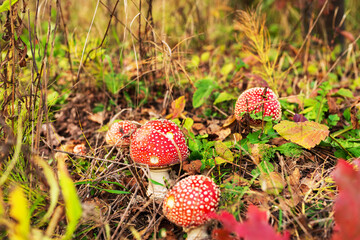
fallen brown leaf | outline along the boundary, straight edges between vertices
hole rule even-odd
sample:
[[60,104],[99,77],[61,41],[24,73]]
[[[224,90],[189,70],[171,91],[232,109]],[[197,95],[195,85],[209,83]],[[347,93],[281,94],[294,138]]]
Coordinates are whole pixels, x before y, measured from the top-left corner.
[[295,168],[295,169],[289,177],[289,184],[293,186],[299,186],[300,182],[300,172],[299,168]]
[[261,159],[260,153],[259,144],[252,144],[251,146],[250,144],[251,154],[252,158],[251,158],[256,165],[258,165],[260,163]]
[[41,128],[41,132],[46,138],[48,135],[47,126],[49,126],[49,138],[51,138],[46,140],[48,140],[48,144],[50,144],[50,143],[54,146],[59,146],[61,142],[61,141],[65,140],[65,138],[59,135],[56,131],[54,127],[51,123],[47,124],[42,124]]
[[103,111],[104,112],[99,112],[94,114],[90,114],[88,117],[88,119],[92,121],[100,124],[101,125],[102,125],[104,120],[105,112]]
[[189,161],[184,162],[183,165],[183,169],[184,171],[189,173],[190,174],[194,175],[195,174],[199,174],[201,171],[201,167],[202,165],[201,160],[195,160],[188,162]]
[[236,118],[234,114],[231,115],[227,118],[223,124],[222,128],[223,126],[224,128],[229,126],[235,122],[236,122]]
[[202,131],[200,130],[205,130],[206,128],[204,124],[200,123],[194,123],[192,126],[193,130],[194,130],[198,132]]

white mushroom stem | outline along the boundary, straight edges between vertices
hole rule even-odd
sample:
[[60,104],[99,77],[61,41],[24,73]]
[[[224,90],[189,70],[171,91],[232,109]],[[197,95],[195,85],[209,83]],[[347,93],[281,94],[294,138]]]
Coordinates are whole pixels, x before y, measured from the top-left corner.
[[[169,173],[169,169],[171,168],[162,168],[160,169],[150,169],[149,172],[149,183],[147,191],[147,195],[152,197],[156,200],[162,201],[164,198],[168,190],[166,188],[164,179],[166,179],[168,182],[170,178]],[[154,184],[151,180],[161,184],[162,185],[156,184]]]
[[209,239],[210,237],[207,232],[207,224],[204,224],[199,226],[198,227],[185,229],[184,227],[184,231],[187,233],[187,237],[186,240],[202,240]]

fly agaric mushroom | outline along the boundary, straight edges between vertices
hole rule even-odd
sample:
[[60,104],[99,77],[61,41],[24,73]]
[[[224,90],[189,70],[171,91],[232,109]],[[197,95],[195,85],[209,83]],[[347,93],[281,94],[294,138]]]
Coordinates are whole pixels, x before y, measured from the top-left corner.
[[[267,88],[260,87],[256,87],[247,90],[242,93],[239,97],[236,103],[235,110],[235,116],[238,121],[242,120],[241,113],[254,113],[263,112],[263,117],[271,116],[273,120],[281,120],[281,107],[277,97],[271,89]],[[256,126],[260,125],[262,120],[258,120],[250,119],[250,126]]]
[[130,155],[133,161],[139,164],[146,164],[149,168],[149,178],[163,185],[154,184],[150,180],[147,192],[148,196],[152,195],[157,200],[162,200],[168,190],[164,185],[165,184],[164,179],[168,180],[170,179],[169,172],[170,166],[183,161],[187,159],[189,152],[184,136],[179,127],[174,123],[165,119],[160,120],[153,120],[148,122],[141,127],[131,136]]
[[192,175],[178,182],[167,194],[164,199],[163,206],[163,213],[170,221],[182,227],[187,234],[187,240],[202,239],[208,239],[209,237],[206,231],[206,226],[205,222],[209,221],[208,214],[216,211],[220,196],[220,191],[217,185],[208,177],[201,175]]
[[86,149],[85,144],[78,144],[74,146],[73,151],[75,154],[82,155],[86,155]]
[[114,145],[118,147],[128,146],[130,143],[130,135],[137,130],[137,127],[133,122],[129,121],[119,121],[121,122],[116,122],[112,124],[106,135],[105,140],[107,144],[114,146]]

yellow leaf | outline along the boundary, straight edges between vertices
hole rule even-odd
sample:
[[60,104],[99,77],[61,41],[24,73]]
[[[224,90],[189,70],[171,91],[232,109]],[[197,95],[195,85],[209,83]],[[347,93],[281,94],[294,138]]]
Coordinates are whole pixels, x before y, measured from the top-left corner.
[[10,239],[23,240],[29,239],[30,227],[30,215],[28,203],[22,188],[19,186],[15,186],[15,188],[10,192],[9,197],[10,211],[10,215],[15,221],[14,228],[9,232],[10,238]]
[[179,117],[183,112],[185,107],[186,101],[184,96],[180,96],[180,97],[173,101],[171,105],[172,111],[172,113],[170,113],[171,119],[174,119]]
[[274,126],[274,129],[285,139],[298,144],[305,148],[309,149],[314,147],[317,145],[329,135],[329,131],[327,126],[319,123],[309,121],[303,122],[294,122],[283,120],[278,124]]
[[216,141],[214,147],[215,145],[215,149],[216,153],[221,157],[214,159],[218,162],[216,163],[219,164],[218,161],[221,163],[222,163],[221,158],[229,162],[233,162],[234,158],[233,154],[229,148],[223,142],[219,141]]

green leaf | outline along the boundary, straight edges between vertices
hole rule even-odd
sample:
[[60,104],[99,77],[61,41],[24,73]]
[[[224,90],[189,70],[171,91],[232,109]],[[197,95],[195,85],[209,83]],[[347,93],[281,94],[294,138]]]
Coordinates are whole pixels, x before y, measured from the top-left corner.
[[[0,13],[6,11],[10,10],[10,2],[9,0],[5,0],[0,7]],[[12,0],[11,3],[12,7],[18,0]]]
[[246,68],[250,67],[240,58],[236,58],[236,71],[239,71],[240,69],[245,67]]
[[343,115],[344,117],[347,121],[351,121],[351,115],[350,108],[346,108],[348,109],[345,109]]
[[164,184],[158,182],[152,179],[149,179],[149,181],[155,185],[164,186]]
[[331,114],[333,115],[329,115],[328,118],[328,124],[331,126],[335,126],[340,119],[340,117],[336,114]]
[[188,146],[191,151],[198,151],[200,150],[201,142],[201,141],[197,139],[193,139],[189,138],[189,141]]
[[217,85],[213,80],[209,79],[202,79],[195,83],[195,85],[197,88],[193,96],[192,103],[194,108],[197,108],[204,104],[205,102],[211,94],[214,89]]
[[105,110],[105,106],[101,103],[96,103],[94,108],[92,110],[93,113],[96,113],[101,112]]
[[80,201],[74,184],[69,174],[64,160],[62,159],[58,161],[58,168],[59,182],[64,200],[67,220],[68,222],[65,234],[62,238],[64,240],[71,239],[73,238],[73,234],[81,217],[82,213],[82,209]]
[[338,143],[340,143],[342,147],[347,149],[354,148],[359,148],[360,150],[360,140],[357,140],[357,141],[353,139],[349,138],[345,139],[338,138],[336,139],[337,143],[336,142],[330,143],[335,147],[339,146],[338,145]]
[[354,147],[356,148],[349,148],[348,150],[355,158],[359,158],[360,156],[360,148],[358,147]]
[[192,126],[194,122],[195,121],[191,118],[186,118],[184,121],[183,127],[189,131],[190,131]]
[[298,145],[294,143],[290,142],[283,144],[275,148],[277,150],[282,154],[288,157],[299,157],[303,151],[301,147]]
[[342,88],[340,89],[335,93],[342,96],[344,97],[353,98],[354,98],[353,92],[351,90]]
[[214,105],[222,102],[232,100],[237,98],[231,94],[230,94],[226,92],[221,92],[218,96],[214,102]]
[[190,160],[200,160],[198,159],[202,160],[203,159],[203,155],[198,151],[192,151],[189,157]]

